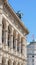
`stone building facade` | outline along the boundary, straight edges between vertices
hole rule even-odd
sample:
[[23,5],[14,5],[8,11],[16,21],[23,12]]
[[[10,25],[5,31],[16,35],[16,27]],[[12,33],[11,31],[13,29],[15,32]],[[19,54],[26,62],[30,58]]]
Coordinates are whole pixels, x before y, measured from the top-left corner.
[[28,31],[19,18],[14,11],[13,8],[11,8],[7,1],[8,0],[0,0],[0,65],[25,65],[26,63],[26,44],[27,40],[26,42],[26,36],[29,32]]
[[31,41],[29,45],[27,45],[27,65],[36,65],[36,41],[32,41],[32,43]]

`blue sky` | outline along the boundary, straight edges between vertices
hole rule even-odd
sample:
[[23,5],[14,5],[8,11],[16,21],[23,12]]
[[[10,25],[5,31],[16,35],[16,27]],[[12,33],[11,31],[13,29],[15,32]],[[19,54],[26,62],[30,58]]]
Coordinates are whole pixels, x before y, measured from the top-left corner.
[[22,20],[25,25],[28,29],[30,33],[29,34],[27,38],[28,42],[32,41],[32,35],[34,35],[35,40],[36,38],[36,0],[9,0],[9,2],[15,11],[16,12],[20,10],[24,15],[23,16]]

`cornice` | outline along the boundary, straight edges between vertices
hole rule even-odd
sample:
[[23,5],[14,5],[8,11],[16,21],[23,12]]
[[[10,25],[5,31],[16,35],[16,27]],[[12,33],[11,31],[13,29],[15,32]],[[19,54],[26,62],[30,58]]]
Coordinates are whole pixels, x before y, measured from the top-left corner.
[[16,18],[18,22],[19,22],[23,29],[26,34],[26,35],[30,32],[28,30],[22,22],[13,9],[14,8],[11,8],[10,4],[7,3],[9,2],[4,2],[4,7],[6,5],[7,8],[10,12],[12,16],[12,13],[13,13],[14,18],[15,16],[15,20]]

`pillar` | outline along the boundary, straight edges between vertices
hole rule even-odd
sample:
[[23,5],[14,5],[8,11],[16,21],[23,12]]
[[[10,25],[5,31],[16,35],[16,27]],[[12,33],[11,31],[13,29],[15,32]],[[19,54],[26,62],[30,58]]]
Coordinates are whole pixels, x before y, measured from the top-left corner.
[[13,62],[15,61],[12,60],[10,65],[13,65]]
[[18,61],[16,61],[16,65],[18,65]]
[[8,60],[9,59],[5,58],[4,65],[8,65]]
[[21,54],[21,36],[19,36],[19,51]]
[[2,65],[2,55],[0,55],[0,65]]
[[5,38],[4,42],[7,47],[8,45],[8,25],[9,25],[7,21],[6,20],[6,24],[5,33]]
[[18,37],[18,32],[16,32],[15,44],[16,48],[15,50],[17,51],[17,47]]
[[10,48],[13,49],[13,36],[14,28],[12,27],[11,36],[11,38],[10,41],[11,39]]
[[3,20],[2,14],[3,10],[2,12],[3,7],[1,3],[1,0],[0,3],[0,49],[2,46],[2,18]]
[[25,42],[23,37],[22,48],[22,54],[25,55]]
[[3,10],[3,5],[1,3],[3,1],[0,0],[0,61],[0,65],[2,64],[2,50],[1,52],[2,44],[2,22],[3,18],[2,14]]

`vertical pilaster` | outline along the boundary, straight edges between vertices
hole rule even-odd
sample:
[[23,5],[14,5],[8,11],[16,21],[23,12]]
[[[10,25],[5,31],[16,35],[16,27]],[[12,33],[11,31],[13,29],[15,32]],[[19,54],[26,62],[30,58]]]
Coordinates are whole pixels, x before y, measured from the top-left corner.
[[13,61],[14,63],[13,59],[10,65],[13,65]]
[[16,61],[16,65],[18,65],[18,61]]
[[8,59],[6,57],[5,60],[4,65],[8,65]]
[[2,50],[1,52],[2,44],[2,22],[3,18],[2,14],[3,12],[3,8],[2,1],[0,0],[0,65],[2,64]]
[[2,64],[2,55],[0,53],[0,65]]
[[0,49],[2,46],[2,19],[3,19],[2,14],[3,10],[2,12],[3,9],[3,7],[0,0]]
[[20,35],[19,42],[19,51],[21,54],[21,37]]
[[16,44],[16,50],[17,52],[17,48],[18,36],[18,32],[16,32],[15,44]]
[[22,53],[24,56],[25,52],[25,44],[24,46],[25,42],[23,37],[22,48]]
[[8,45],[8,25],[9,25],[7,21],[6,23],[5,34],[5,45]]
[[12,26],[11,37],[11,41],[10,48],[13,49],[13,36],[14,28]]

